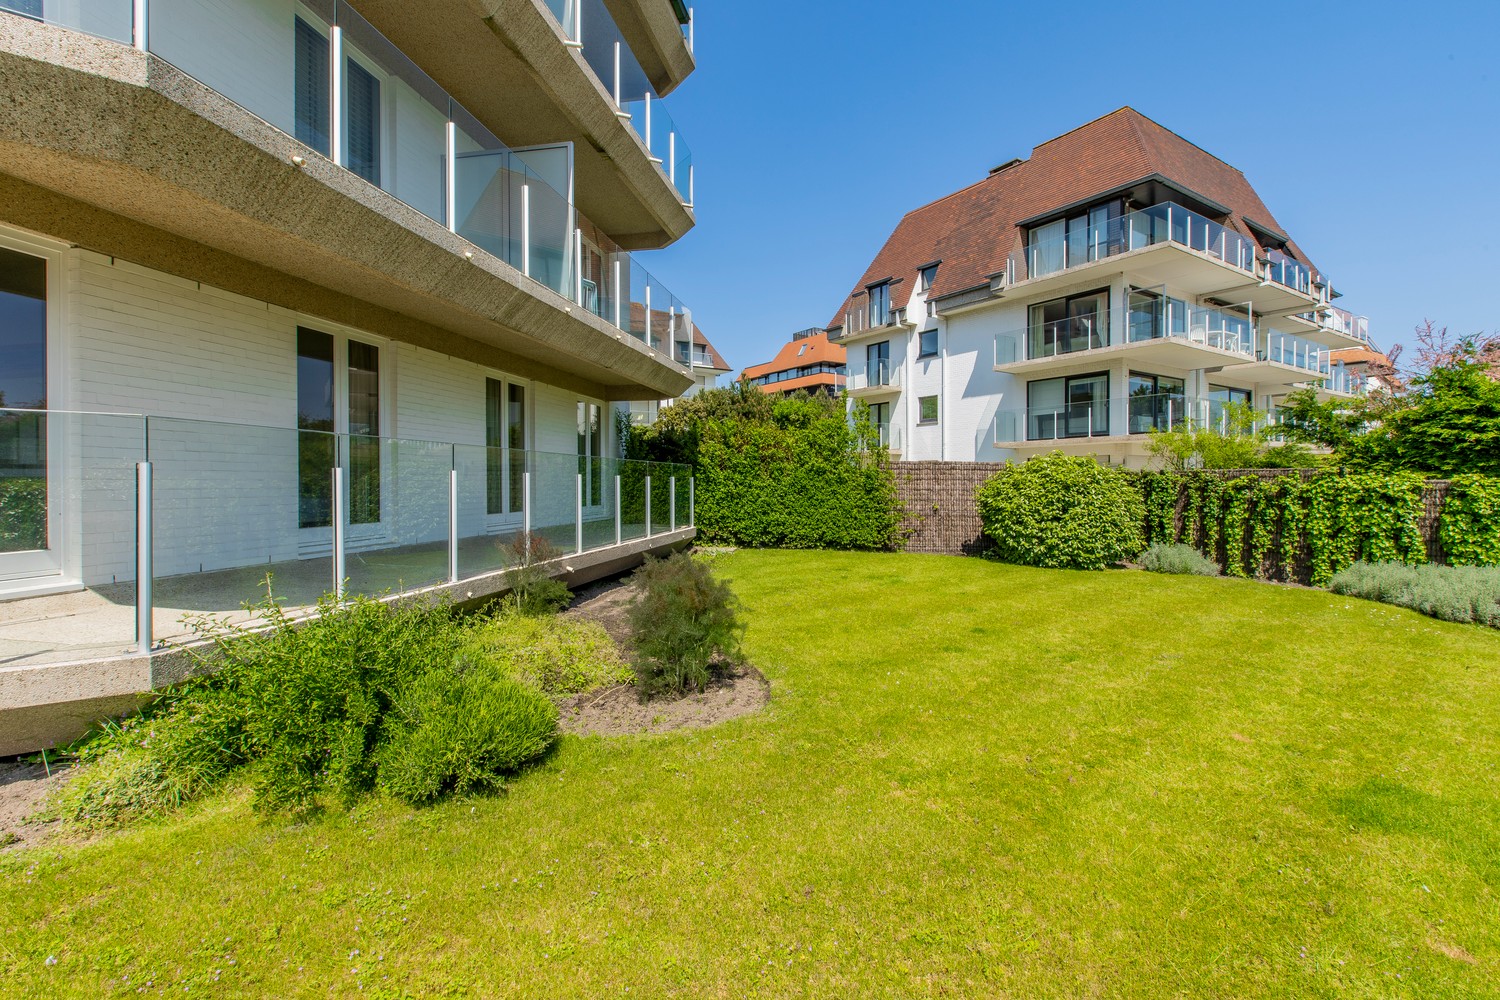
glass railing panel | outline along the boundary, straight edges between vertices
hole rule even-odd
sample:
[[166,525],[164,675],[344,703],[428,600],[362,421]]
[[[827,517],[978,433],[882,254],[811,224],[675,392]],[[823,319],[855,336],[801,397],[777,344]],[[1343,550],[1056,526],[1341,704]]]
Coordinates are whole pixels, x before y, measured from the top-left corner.
[[620,477],[621,535],[623,542],[645,537],[645,500],[646,494],[645,485],[650,469],[650,463],[632,460],[622,460],[617,464]]
[[1043,358],[1101,348],[1109,344],[1107,318],[1095,316],[1080,316],[1033,326],[1028,332],[1029,358]]
[[615,544],[616,479],[619,472],[619,460],[597,457],[578,460],[583,479],[583,539],[585,551],[611,546]]
[[452,107],[456,129],[455,196],[456,231],[464,238],[519,271],[525,271],[523,225],[529,181],[524,165],[517,162],[509,149],[475,118],[455,103]]
[[1190,415],[1189,402],[1183,394],[1171,393],[1144,393],[1128,397],[1127,410],[1127,431],[1131,434],[1142,434],[1157,430],[1164,431],[1187,424]]
[[1065,235],[1028,243],[1024,255],[1028,277],[1035,278],[1110,257],[1164,243],[1173,242],[1224,261],[1242,270],[1253,273],[1255,266],[1255,247],[1250,241],[1226,227],[1173,203],[1163,203],[1102,223],[1084,226]]
[[344,435],[339,439],[348,487],[345,511],[345,569],[348,592],[371,595],[402,592],[441,583],[448,578],[450,502],[450,473],[453,461],[453,445],[440,442]]
[[339,4],[338,16],[344,39],[344,65],[338,68],[342,74],[344,165],[351,170],[434,220],[446,223],[446,182],[448,94],[349,5]]
[[337,449],[336,436],[324,432],[152,416],[147,423],[154,484],[153,521],[156,619],[203,615],[239,620],[246,617],[242,609],[273,597],[286,607],[306,607],[333,590],[332,527],[333,470]]
[[565,37],[571,40],[578,40],[578,11],[581,0],[546,0],[546,4],[561,28]]
[[560,194],[528,173],[529,209],[529,276],[571,300],[575,299],[573,244],[574,219],[572,205]]
[[650,530],[652,534],[661,534],[670,531],[670,494],[673,470],[671,466],[661,463],[650,463],[651,490],[650,516]]
[[516,541],[523,524],[524,474],[528,463],[523,450],[498,447],[459,445],[454,447],[454,461],[458,485],[458,576],[461,580],[504,571],[515,564],[519,550]]
[[0,0],[0,11],[15,13],[31,19],[83,32],[122,43],[131,44],[133,36],[133,0]]
[[575,455],[533,452],[530,454],[531,474],[530,518],[532,535],[545,539],[560,555],[576,552],[576,506],[580,459]]

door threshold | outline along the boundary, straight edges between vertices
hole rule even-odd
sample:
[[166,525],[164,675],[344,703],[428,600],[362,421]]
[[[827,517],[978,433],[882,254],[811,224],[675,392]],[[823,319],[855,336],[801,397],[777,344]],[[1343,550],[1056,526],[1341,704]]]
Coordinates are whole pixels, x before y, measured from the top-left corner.
[[0,603],[17,600],[81,591],[87,588],[78,580],[67,580],[59,576],[24,580],[16,580],[0,582]]

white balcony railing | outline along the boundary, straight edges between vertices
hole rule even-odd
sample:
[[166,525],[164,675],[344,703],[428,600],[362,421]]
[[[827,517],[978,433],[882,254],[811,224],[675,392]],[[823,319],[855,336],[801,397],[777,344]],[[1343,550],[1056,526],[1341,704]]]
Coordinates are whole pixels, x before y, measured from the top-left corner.
[[[1135,344],[1168,340],[1208,347],[1253,358],[1256,350],[1256,327],[1247,317],[1217,309],[1191,305],[1178,299],[1158,298],[1147,308],[1132,306],[1127,317],[1124,343]],[[997,367],[1028,360],[1057,357],[1103,349],[1119,343],[1111,334],[1106,317],[1080,316],[999,334],[994,337],[994,358]]]
[[[1025,277],[1036,278],[1159,244],[1173,243],[1214,258],[1253,275],[1257,266],[1256,247],[1251,241],[1224,226],[1174,203],[1168,202],[1130,213],[1104,223],[1086,226],[1062,236],[1034,241],[1028,244],[1023,255]],[[1013,257],[1007,273],[1017,273]]]
[[850,392],[900,387],[901,382],[901,366],[886,358],[868,362],[862,370],[857,370],[848,374],[847,387]]

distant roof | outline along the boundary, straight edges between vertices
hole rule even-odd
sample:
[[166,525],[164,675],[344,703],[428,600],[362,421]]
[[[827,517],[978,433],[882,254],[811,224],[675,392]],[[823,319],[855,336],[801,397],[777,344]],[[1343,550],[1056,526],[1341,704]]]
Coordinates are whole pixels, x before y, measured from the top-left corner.
[[[677,323],[681,322],[681,314],[652,309],[652,332],[654,341],[664,342],[671,331],[675,331]],[[705,349],[712,363],[713,369],[730,372],[731,368],[695,322],[692,329],[693,343]],[[630,326],[632,330],[640,330],[644,325],[645,305],[633,301],[630,305]],[[671,349],[675,358],[675,344]]]
[[782,346],[771,362],[746,367],[741,376],[752,378],[771,373],[789,370],[818,363],[846,364],[847,352],[844,346],[829,342],[827,331],[817,331],[797,338]]
[[[936,261],[940,264],[929,298],[938,298],[979,287],[1005,268],[1008,257],[1023,250],[1025,235],[1020,223],[1157,178],[1226,209],[1230,227],[1263,248],[1282,228],[1239,170],[1127,106],[1035,147],[1030,158],[1004,163],[984,179],[906,214],[837,311],[828,326],[840,327],[853,299],[864,295],[867,286],[883,281],[909,279],[893,287],[893,308],[907,305],[920,267]],[[1286,253],[1312,268],[1312,264],[1294,243],[1286,243]]]

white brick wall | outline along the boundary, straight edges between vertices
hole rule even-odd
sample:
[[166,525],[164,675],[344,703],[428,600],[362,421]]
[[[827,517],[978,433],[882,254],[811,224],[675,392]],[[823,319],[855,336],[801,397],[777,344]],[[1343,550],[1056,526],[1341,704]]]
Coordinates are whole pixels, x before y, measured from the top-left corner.
[[[163,576],[294,559],[327,543],[328,533],[298,528],[297,325],[332,328],[274,306],[85,251],[72,251],[65,263],[63,359],[68,389],[61,409],[149,414],[150,454],[154,465],[157,575]],[[444,540],[448,532],[450,467],[460,469],[460,534],[480,534],[496,528],[486,504],[485,379],[500,376],[480,366],[405,344],[385,344],[381,356],[384,437],[381,453],[381,524],[350,527],[351,547],[388,547]],[[90,584],[134,578],[134,464],[142,457],[144,426],[139,416],[90,416],[68,420],[65,489],[73,499],[66,533],[74,545],[69,568]],[[576,394],[528,382],[532,447],[572,456],[576,450]],[[549,462],[534,485],[538,523],[572,521],[575,462],[564,458]]]

